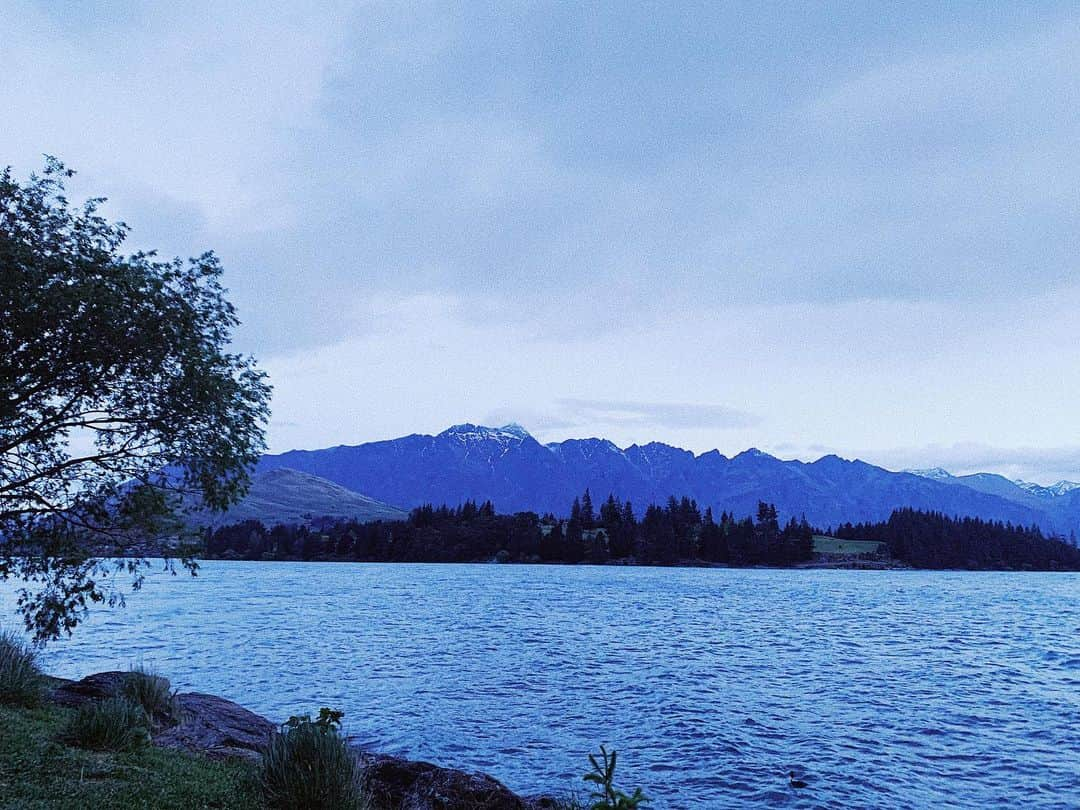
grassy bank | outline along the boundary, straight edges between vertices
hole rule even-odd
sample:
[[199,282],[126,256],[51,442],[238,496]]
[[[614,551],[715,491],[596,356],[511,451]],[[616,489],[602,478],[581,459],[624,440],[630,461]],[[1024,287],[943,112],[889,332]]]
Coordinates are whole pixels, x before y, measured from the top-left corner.
[[[398,807],[521,809],[534,803],[524,802],[492,777],[352,751],[340,731],[341,712],[323,707],[316,716],[293,716],[275,732],[269,721],[212,695],[175,694],[166,679],[144,668],[94,674],[76,683],[46,677],[38,667],[36,650],[15,633],[0,631],[0,810],[85,810],[244,808],[272,810],[387,810]],[[593,771],[584,780],[596,785],[594,809],[633,810],[645,799],[619,793],[613,786],[615,755],[602,748],[603,768],[590,756]],[[176,742],[169,734],[179,735],[188,750],[236,753],[239,758],[220,761],[152,744],[153,739],[165,746]],[[558,810],[577,810],[579,803],[551,800],[537,805]]]
[[0,705],[0,805],[6,810],[49,808],[68,810],[190,809],[213,808],[221,810],[260,807],[260,801],[254,766],[243,762],[215,762],[204,757],[148,746],[129,752],[95,752],[72,747],[58,741],[74,710],[51,705],[29,708]]

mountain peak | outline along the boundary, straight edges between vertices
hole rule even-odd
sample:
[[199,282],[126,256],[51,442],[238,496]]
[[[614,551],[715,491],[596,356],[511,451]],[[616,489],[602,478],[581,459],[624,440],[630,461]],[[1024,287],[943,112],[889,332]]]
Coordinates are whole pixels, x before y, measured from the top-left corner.
[[743,459],[759,459],[776,460],[775,457],[755,447],[751,447],[737,454],[732,460]]
[[531,434],[522,426],[515,422],[511,422],[497,429],[501,432],[513,435],[523,439],[532,438]]
[[1080,488],[1080,484],[1066,480],[1062,480],[1050,486],[1046,486],[1035,483],[1018,480],[1012,482],[1022,489],[1037,496],[1045,498],[1054,498],[1067,494],[1072,491]]
[[[941,468],[912,471],[923,478],[888,471],[863,462],[827,456],[812,463],[782,460],[753,447],[728,460],[715,451],[699,455],[659,442],[631,446],[622,451],[605,439],[574,439],[542,446],[519,425],[487,426],[467,423],[452,426],[436,436],[420,435],[350,447],[292,453],[261,459],[260,471],[287,466],[325,478],[357,493],[406,508],[428,503],[458,504],[467,499],[492,501],[501,512],[530,511],[562,514],[587,486],[597,498],[612,494],[639,507],[663,502],[670,496],[695,498],[701,505],[739,515],[752,514],[761,499],[775,504],[783,518],[805,514],[816,525],[887,519],[893,509],[909,507],[1011,522],[1021,525],[1037,524],[1046,532],[1080,531],[1080,491],[1067,482],[1029,492],[995,475],[953,476]],[[1050,489],[1073,489],[1072,495],[1054,496]]]
[[940,467],[922,469],[906,469],[901,472],[907,473],[932,480],[941,481],[951,480],[955,477],[952,474]]
[[522,441],[531,437],[527,430],[514,422],[499,428],[467,423],[462,423],[450,427],[440,433],[439,437],[455,438],[463,442],[474,441],[486,441],[493,440],[502,442],[511,441]]

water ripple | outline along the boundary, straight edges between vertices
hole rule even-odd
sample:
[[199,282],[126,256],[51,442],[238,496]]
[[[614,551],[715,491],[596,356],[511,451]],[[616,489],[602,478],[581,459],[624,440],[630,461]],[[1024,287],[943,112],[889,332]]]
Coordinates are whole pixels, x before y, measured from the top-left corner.
[[[52,645],[45,657],[49,670],[71,678],[140,661],[155,665],[179,687],[222,694],[277,720],[326,705],[345,710],[346,730],[358,744],[374,749],[492,773],[523,793],[578,786],[586,755],[602,741],[619,750],[622,782],[644,786],[659,808],[791,807],[1077,807],[1080,794],[1080,578],[1074,575],[925,572],[806,572],[631,568],[242,563],[207,563],[197,580],[155,575],[124,611],[100,612],[72,640]],[[787,772],[794,769],[810,783],[802,792],[787,787]],[[5,610],[11,610],[10,588],[0,594]]]

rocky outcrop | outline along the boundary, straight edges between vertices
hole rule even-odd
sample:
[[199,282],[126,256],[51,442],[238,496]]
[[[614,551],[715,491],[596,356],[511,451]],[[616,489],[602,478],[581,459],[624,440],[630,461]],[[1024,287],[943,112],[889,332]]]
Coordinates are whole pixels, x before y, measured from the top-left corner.
[[131,673],[122,671],[108,671],[90,675],[80,680],[53,679],[53,685],[50,696],[53,702],[68,707],[76,707],[90,700],[103,700],[120,694]]
[[182,693],[175,696],[177,723],[158,732],[153,738],[155,745],[198,753],[217,759],[236,757],[256,759],[269,740],[276,727],[268,720],[232,702],[216,696],[198,693]]
[[[491,776],[445,768],[426,762],[406,760],[356,749],[356,757],[364,772],[365,783],[377,807],[405,810],[534,810],[557,807],[557,803],[547,798],[522,799]],[[226,699],[202,693],[182,693],[174,696],[170,724],[157,727],[153,735],[154,745],[200,754],[217,759],[234,758],[257,759],[277,727],[272,722]],[[131,673],[115,671],[94,674],[77,681],[54,679],[50,698],[58,704],[75,708],[88,701],[107,699],[120,693]]]
[[[217,759],[236,757],[256,759],[277,727],[272,722],[230,701],[216,696],[197,693],[182,693],[174,696],[168,716],[155,718],[154,745],[202,754]],[[88,701],[108,699],[123,693],[126,681],[134,675],[130,672],[109,671],[90,675],[78,681],[54,679],[50,695],[53,702],[68,707],[76,707]],[[159,676],[153,676],[160,680],[165,690],[169,689],[169,682]]]
[[478,810],[529,810],[536,805],[517,796],[501,783],[486,774],[470,773],[440,767],[427,762],[413,761],[359,751],[357,757],[364,770],[366,787],[370,792],[376,806],[399,808],[403,810],[449,810],[453,808],[468,808]]

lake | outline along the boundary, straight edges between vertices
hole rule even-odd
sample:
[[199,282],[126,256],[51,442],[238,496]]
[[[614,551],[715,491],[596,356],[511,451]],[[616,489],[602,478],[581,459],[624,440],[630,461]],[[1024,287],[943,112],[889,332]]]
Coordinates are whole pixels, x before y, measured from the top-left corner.
[[[360,744],[378,751],[488,772],[523,794],[580,787],[588,753],[603,743],[619,750],[619,780],[624,787],[642,786],[660,808],[775,806],[800,807],[1078,807],[1080,795],[1080,574],[885,571],[881,572],[526,566],[207,562],[198,577],[154,575],[123,609],[98,611],[71,639],[49,645],[43,661],[50,672],[70,678],[143,661],[169,677],[176,687],[223,695],[277,721],[327,705],[345,711],[344,728]],[[786,786],[792,768],[811,785],[800,792]]]

